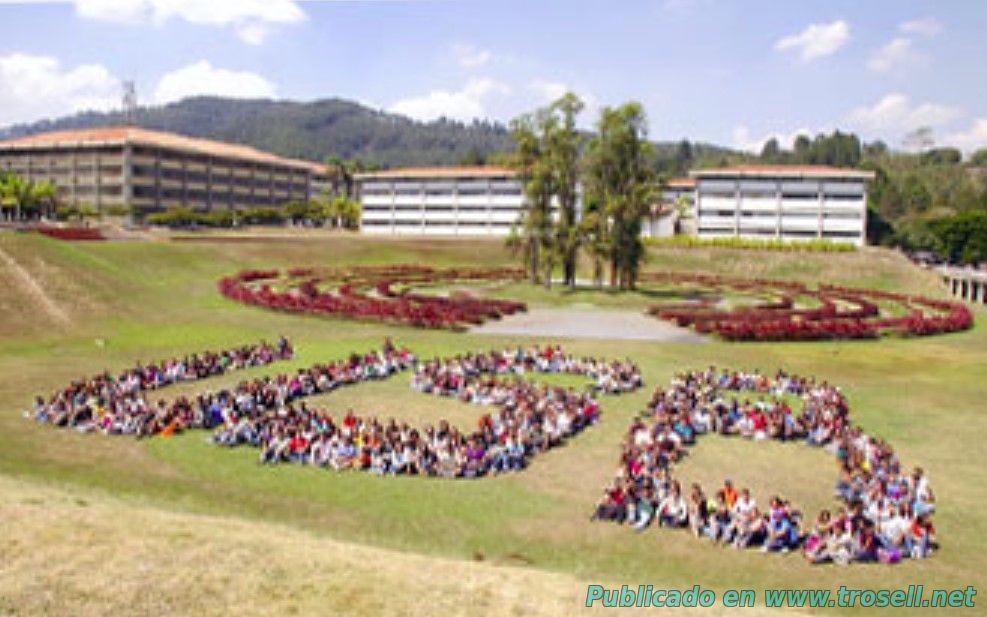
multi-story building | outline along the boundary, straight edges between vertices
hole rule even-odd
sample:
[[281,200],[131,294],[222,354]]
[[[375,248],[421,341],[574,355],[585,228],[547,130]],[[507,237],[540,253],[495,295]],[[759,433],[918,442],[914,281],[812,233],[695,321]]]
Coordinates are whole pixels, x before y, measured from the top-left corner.
[[684,226],[693,221],[691,214],[694,207],[695,181],[692,177],[676,177],[662,184],[659,202],[653,206],[642,222],[640,234],[644,237],[667,237],[686,232]]
[[479,235],[506,236],[520,216],[524,203],[523,184],[515,170],[503,167],[477,166],[473,167],[442,167],[408,168],[361,174],[356,176],[357,190],[362,208],[361,228],[365,233],[380,234]]
[[30,180],[50,180],[57,186],[60,202],[77,205],[87,205],[103,210],[112,206],[128,206],[137,217],[174,206],[182,206],[199,210],[222,209],[243,209],[264,206],[281,206],[287,202],[312,198],[329,182],[324,166],[314,162],[284,158],[246,146],[133,127],[103,128],[59,131],[0,141],[0,171],[9,171]]
[[702,238],[735,237],[794,241],[819,239],[863,245],[866,240],[866,198],[867,184],[875,175],[871,172],[822,166],[780,165],[749,165],[696,171],[689,173],[696,180],[695,201],[697,235]]

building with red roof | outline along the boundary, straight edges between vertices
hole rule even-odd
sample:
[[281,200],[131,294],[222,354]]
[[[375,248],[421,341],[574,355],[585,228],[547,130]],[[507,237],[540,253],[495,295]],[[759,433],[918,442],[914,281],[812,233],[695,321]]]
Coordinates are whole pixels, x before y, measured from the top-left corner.
[[55,131],[0,141],[0,171],[9,171],[30,180],[50,180],[56,185],[61,202],[76,205],[89,205],[101,210],[114,206],[128,206],[137,217],[174,206],[182,206],[199,210],[222,209],[243,209],[261,206],[280,206],[290,201],[309,200],[329,184],[325,166],[315,162],[282,157],[244,145],[216,141],[130,126],[116,126],[90,129]]

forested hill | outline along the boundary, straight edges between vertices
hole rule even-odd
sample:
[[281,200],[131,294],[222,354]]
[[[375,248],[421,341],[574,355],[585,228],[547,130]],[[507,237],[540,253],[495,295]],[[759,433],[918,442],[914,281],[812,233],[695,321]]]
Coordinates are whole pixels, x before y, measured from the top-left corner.
[[[137,122],[141,127],[175,132],[192,136],[242,143],[285,156],[321,161],[334,154],[344,159],[359,159],[370,166],[442,165],[483,162],[492,154],[508,152],[514,147],[507,127],[499,123],[484,121],[467,123],[445,120],[424,123],[399,115],[378,111],[354,102],[336,98],[305,102],[197,97],[159,107],[140,108]],[[0,138],[17,136],[52,130],[123,124],[122,112],[87,112],[58,119],[0,129]],[[729,153],[726,149],[700,144],[691,144],[694,154],[720,155]],[[680,144],[660,143],[657,148],[659,156],[673,157]]]
[[[143,127],[174,132],[192,136],[242,143],[285,156],[321,161],[333,153],[345,159],[358,158],[366,162],[389,166],[402,165],[455,163],[468,157],[509,150],[512,146],[507,128],[496,124],[483,122],[467,124],[441,120],[428,123],[417,122],[405,117],[377,111],[353,102],[335,98],[303,103],[287,101],[233,99],[210,97],[196,97],[160,107],[141,108],[138,112],[138,124]],[[88,112],[53,120],[11,127],[0,132],[15,136],[51,130],[122,124],[124,119],[121,112]]]

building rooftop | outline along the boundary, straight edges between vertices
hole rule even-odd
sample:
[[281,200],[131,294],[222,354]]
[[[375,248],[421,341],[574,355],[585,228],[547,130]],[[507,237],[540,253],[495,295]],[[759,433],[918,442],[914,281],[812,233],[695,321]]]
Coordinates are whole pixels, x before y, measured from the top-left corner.
[[690,175],[694,178],[707,178],[727,176],[735,177],[774,177],[797,178],[848,178],[870,180],[875,177],[874,172],[821,165],[740,165],[711,169],[690,171]]
[[71,130],[53,131],[0,141],[0,149],[26,149],[96,145],[138,144],[194,152],[210,156],[248,160],[260,163],[288,166],[325,174],[325,166],[316,162],[282,157],[245,145],[191,137],[174,133],[127,126],[115,126],[98,128]]
[[356,179],[418,178],[427,178],[440,177],[444,178],[455,177],[480,177],[513,176],[518,173],[515,169],[502,166],[435,166],[431,167],[411,167],[356,174]]
[[691,177],[676,177],[668,180],[664,185],[668,188],[694,188],[696,184],[695,178]]

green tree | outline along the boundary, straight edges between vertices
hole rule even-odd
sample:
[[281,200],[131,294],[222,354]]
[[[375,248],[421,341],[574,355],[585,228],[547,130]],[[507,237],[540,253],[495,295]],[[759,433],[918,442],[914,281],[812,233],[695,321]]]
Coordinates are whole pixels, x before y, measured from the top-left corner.
[[55,212],[57,205],[57,189],[54,184],[49,181],[33,182],[13,173],[5,173],[0,176],[0,208],[10,211],[13,219],[18,220],[40,216],[51,216]]
[[962,159],[961,153],[958,149],[950,147],[942,147],[938,148],[933,148],[920,154],[920,160],[922,164],[931,165],[955,165],[960,163]]
[[938,241],[940,252],[954,263],[978,263],[982,261],[987,261],[987,213],[969,211],[931,222],[929,226]]
[[626,289],[635,287],[640,264],[644,256],[644,248],[640,238],[641,222],[657,195],[657,181],[653,170],[647,163],[651,156],[651,146],[647,139],[647,117],[640,103],[630,102],[616,108],[604,107],[597,125],[597,135],[590,141],[586,172],[588,190],[601,204],[600,220],[595,233],[606,235],[608,239],[596,242],[607,247],[609,253],[611,286]]
[[358,229],[361,218],[361,206],[358,201],[339,195],[326,202],[323,207],[326,214],[326,218],[331,221],[333,227],[344,229]]
[[[523,115],[511,121],[511,132],[516,144],[516,149],[513,164],[518,170],[522,182],[524,194],[524,206],[521,216],[512,229],[508,244],[516,251],[521,252],[532,284],[537,284],[541,281],[542,251],[551,249],[551,241],[553,226],[551,215],[551,200],[552,190],[548,166],[545,161],[541,127],[547,120],[548,114],[543,110]],[[551,285],[551,270],[546,284]]]
[[676,148],[675,159],[675,172],[679,175],[683,175],[688,172],[692,165],[694,160],[694,155],[692,146],[687,139],[683,139],[678,144]]
[[782,159],[782,151],[778,141],[776,138],[772,137],[766,141],[762,148],[760,156],[761,160],[766,163],[779,163]]
[[906,176],[902,184],[901,189],[902,208],[904,212],[925,212],[931,207],[932,201],[932,195],[925,183],[918,175],[913,173]]
[[799,134],[794,141],[793,152],[795,158],[795,162],[800,163],[808,163],[812,144],[811,140],[807,135]]
[[328,174],[332,180],[334,194],[340,192],[345,197],[352,198],[354,193],[354,175],[363,169],[363,165],[358,161],[352,161],[346,160],[335,154],[327,158],[326,165]]
[[581,239],[578,223],[579,215],[579,197],[578,190],[580,170],[580,146],[581,138],[576,128],[576,117],[584,107],[583,102],[570,91],[553,103],[550,108],[555,120],[545,134],[546,150],[558,212],[556,227],[555,247],[562,261],[564,285],[575,287],[577,260]]
[[868,244],[875,245],[884,245],[890,243],[894,239],[895,228],[888,220],[884,218],[876,208],[868,207],[867,216],[866,236]]
[[564,285],[575,286],[577,260],[582,237],[579,221],[579,183],[581,137],[576,128],[576,118],[584,106],[582,101],[570,91],[546,107],[513,120],[511,128],[517,146],[514,162],[520,171],[525,193],[525,207],[518,227],[512,233],[509,243],[514,249],[523,252],[532,282],[542,281],[550,287],[556,261],[562,262]]

